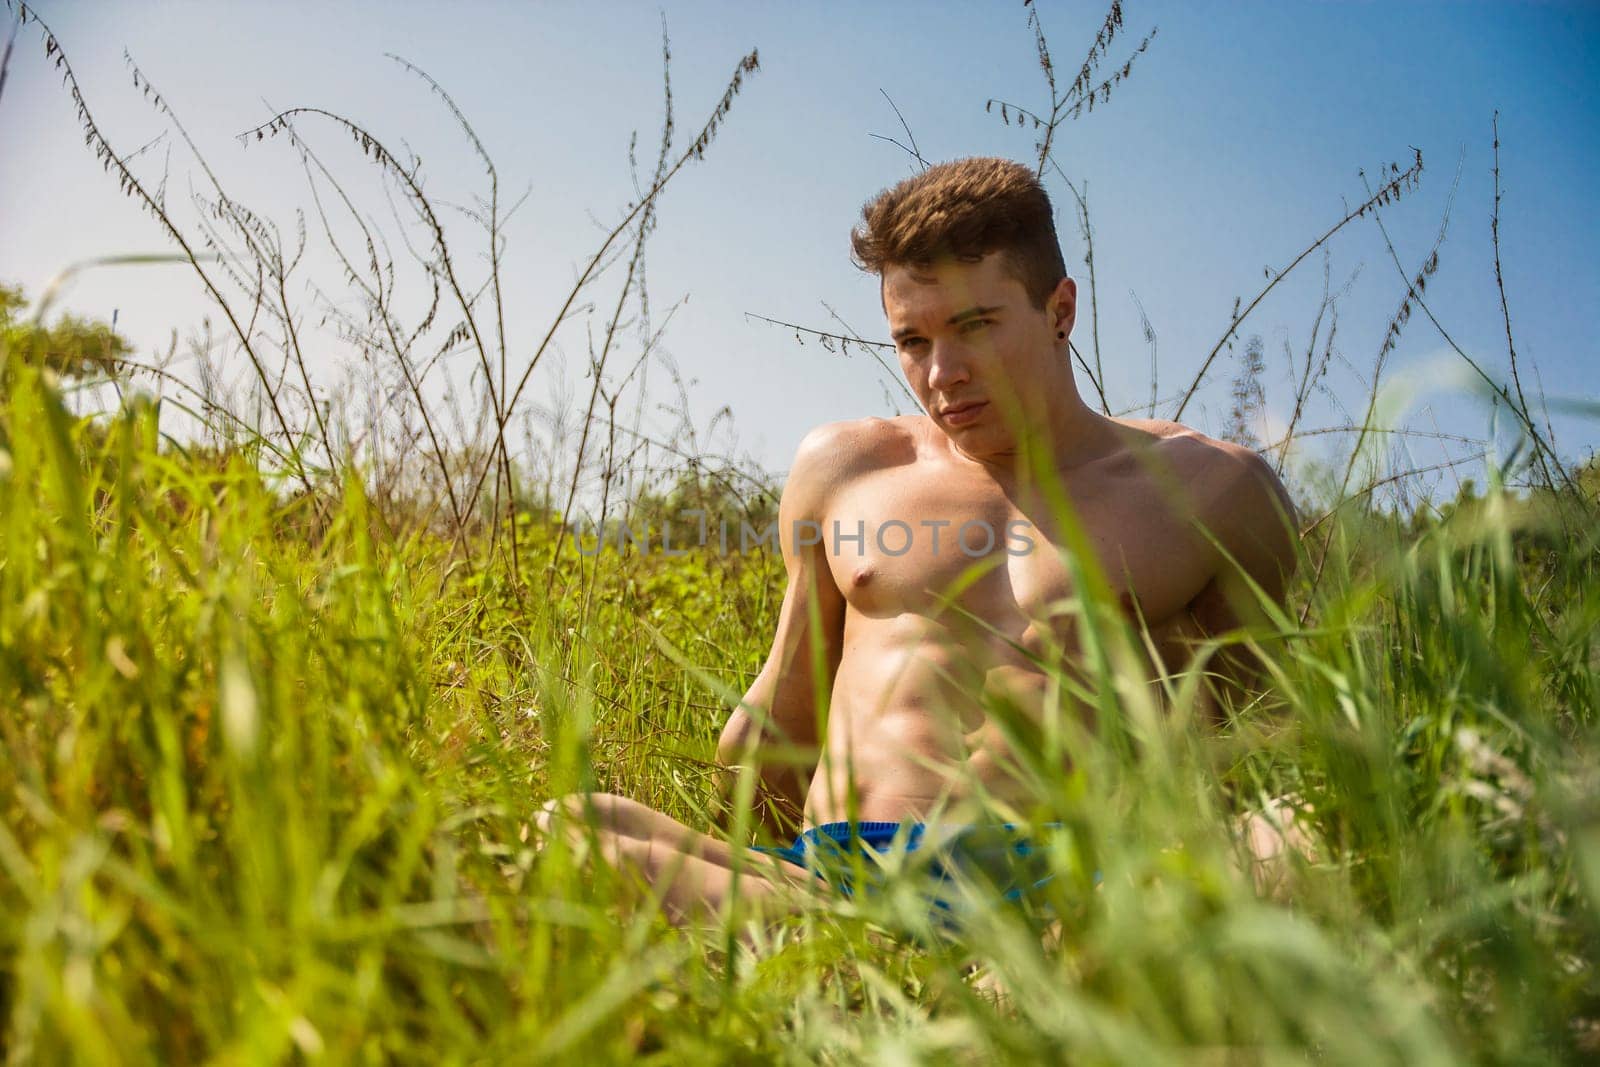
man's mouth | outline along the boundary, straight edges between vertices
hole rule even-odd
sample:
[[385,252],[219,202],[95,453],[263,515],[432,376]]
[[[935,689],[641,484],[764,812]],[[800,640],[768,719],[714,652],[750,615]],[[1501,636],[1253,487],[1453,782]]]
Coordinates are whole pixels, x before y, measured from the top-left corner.
[[987,401],[974,401],[945,406],[940,411],[940,417],[947,425],[956,426],[965,425],[975,420],[987,405]]

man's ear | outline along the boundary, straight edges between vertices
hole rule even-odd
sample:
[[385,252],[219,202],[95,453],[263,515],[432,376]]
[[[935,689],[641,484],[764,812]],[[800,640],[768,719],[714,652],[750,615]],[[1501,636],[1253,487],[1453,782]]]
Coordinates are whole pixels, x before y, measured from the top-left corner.
[[1046,311],[1051,317],[1052,328],[1056,331],[1059,339],[1064,340],[1069,337],[1075,324],[1077,293],[1075,280],[1069,276],[1064,276],[1046,301]]

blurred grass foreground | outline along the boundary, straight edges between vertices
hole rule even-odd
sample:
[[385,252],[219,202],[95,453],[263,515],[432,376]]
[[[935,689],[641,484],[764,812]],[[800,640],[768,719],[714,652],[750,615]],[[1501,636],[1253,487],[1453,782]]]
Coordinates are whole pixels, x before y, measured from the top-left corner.
[[[653,175],[577,280],[569,304],[607,270],[624,281],[601,306],[587,407],[541,461],[512,455],[507,442],[523,391],[490,324],[499,305],[498,179],[485,153],[488,278],[458,279],[445,224],[405,161],[348,119],[286,113],[254,133],[303,145],[297,119],[333,122],[380,172],[412,225],[432,307],[395,296],[396,264],[350,208],[352,327],[386,396],[409,398],[388,423],[346,427],[317,399],[287,300],[295,243],[216,188],[202,231],[185,230],[100,136],[54,36],[40,28],[96,152],[231,316],[231,353],[259,375],[247,404],[209,378],[183,392],[164,366],[146,367],[162,398],[131,385],[129,350],[108,326],[22,314],[22,293],[0,288],[0,1045],[8,1062],[517,1062],[1514,1063],[1576,1061],[1600,1054],[1600,465],[1562,466],[1539,436],[1519,380],[1493,390],[1533,443],[1439,508],[1399,508],[1352,480],[1377,400],[1386,339],[1345,479],[1312,511],[1289,608],[1256,640],[1272,685],[1213,730],[1196,724],[1194,678],[1174,680],[1160,705],[1130,676],[1121,614],[1085,595],[1097,732],[1073,731],[1070,760],[1031,766],[1050,883],[1025,906],[972,910],[957,931],[933,925],[913,885],[834,899],[775,922],[736,908],[704,926],[672,927],[645,889],[540,836],[533,818],[547,798],[585,788],[622,792],[704,830],[750,825],[713,758],[717,731],[768,651],[784,575],[776,552],[689,546],[688,552],[584,551],[567,518],[598,497],[602,533],[698,508],[715,524],[771,521],[771,488],[688,442],[672,463],[629,447],[630,362],[611,362],[625,306],[644,308],[641,262],[661,189],[709,146],[757,55],[744,57],[692,143],[675,143],[670,109]],[[1313,843],[1269,886],[1242,869],[1237,816],[1289,797]],[[453,438],[422,354],[455,346],[478,355],[474,432]],[[1057,123],[1129,72],[1052,92],[1041,170]],[[1083,68],[1092,75],[1122,24],[1115,4]],[[1360,210],[1397,198],[1420,174],[1421,155]],[[1248,358],[1234,396],[1245,416],[1262,404]],[[1423,303],[1426,262],[1392,329]],[[168,436],[176,412],[205,432]]]
[[[616,788],[706,829],[716,806],[711,753],[725,698],[762,660],[783,575],[768,553],[598,554],[585,581],[577,552],[530,527],[520,550],[562,559],[548,597],[524,595],[495,571],[449,581],[450,542],[430,532],[396,537],[376,517],[358,480],[318,500],[268,480],[248,456],[162,447],[153,404],[131,403],[110,419],[71,416],[44,371],[10,360],[0,396],[0,991],[8,1056],[45,1062],[438,1058],[441,1062],[899,1058],[1161,1062],[1199,1051],[1357,1063],[1543,1060],[1592,1049],[1599,1003],[1593,965],[1600,900],[1596,630],[1600,621],[1594,469],[1581,494],[1485,492],[1422,524],[1360,509],[1342,513],[1320,583],[1295,595],[1310,620],[1267,645],[1276,694],[1213,735],[1159,721],[1097,739],[1042,789],[1041,814],[1063,822],[1047,905],[1063,933],[1041,940],[1044,914],[998,911],[961,938],[898,938],[915,905],[890,893],[824,907],[775,925],[676,931],[634,892],[534,840],[530,822],[540,800],[575,787]],[[1304,800],[1317,845],[1284,903],[1261,897],[1236,867],[1228,804],[1281,793]]]

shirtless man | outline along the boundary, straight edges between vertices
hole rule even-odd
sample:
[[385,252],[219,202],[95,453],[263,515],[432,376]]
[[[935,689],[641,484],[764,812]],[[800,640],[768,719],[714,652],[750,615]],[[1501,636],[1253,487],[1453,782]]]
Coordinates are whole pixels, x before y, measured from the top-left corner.
[[[995,708],[1003,706],[1037,718],[1068,705],[1042,665],[1070,659],[1078,643],[1071,552],[1089,553],[1123,610],[1151,637],[1150,676],[1181,669],[1199,643],[1252,621],[1258,590],[1279,598],[1295,560],[1291,502],[1268,466],[1254,453],[1169,422],[1107,418],[1088,407],[1077,392],[1067,347],[1077,309],[1075,282],[1066,275],[1047,196],[1029,168],[999,159],[967,159],[933,167],[870,200],[852,240],[858,264],[880,276],[883,307],[905,379],[927,415],[833,423],[810,432],[800,445],[779,508],[779,534],[788,580],[770,656],[721,734],[719,760],[755,770],[759,803],[809,829],[782,863],[771,862],[622,797],[599,794],[563,798],[546,807],[540,826],[574,834],[584,822],[607,862],[649,881],[674,916],[715,910],[728,898],[738,866],[741,897],[819,881],[798,864],[820,834],[847,838],[863,825],[910,826],[976,801],[1026,816],[1033,802]],[[1206,665],[1224,684],[1249,685],[1249,663],[1220,655]],[[811,753],[797,769],[792,753]]]

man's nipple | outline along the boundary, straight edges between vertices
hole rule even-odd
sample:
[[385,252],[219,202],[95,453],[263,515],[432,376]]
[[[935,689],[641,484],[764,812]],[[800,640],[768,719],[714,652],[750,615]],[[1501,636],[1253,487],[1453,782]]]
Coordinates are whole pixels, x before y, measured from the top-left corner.
[[854,588],[863,588],[871,582],[876,572],[870,564],[863,564],[855,569],[852,575],[851,583]]

